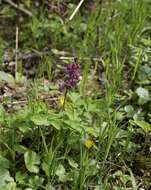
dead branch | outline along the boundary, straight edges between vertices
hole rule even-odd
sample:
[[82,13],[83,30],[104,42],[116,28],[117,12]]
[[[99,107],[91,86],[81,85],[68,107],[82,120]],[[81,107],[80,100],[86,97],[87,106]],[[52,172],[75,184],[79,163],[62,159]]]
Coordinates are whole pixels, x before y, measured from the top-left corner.
[[11,6],[17,9],[27,15],[31,17],[33,16],[31,12],[28,10],[18,5],[11,0],[2,0],[7,3]]

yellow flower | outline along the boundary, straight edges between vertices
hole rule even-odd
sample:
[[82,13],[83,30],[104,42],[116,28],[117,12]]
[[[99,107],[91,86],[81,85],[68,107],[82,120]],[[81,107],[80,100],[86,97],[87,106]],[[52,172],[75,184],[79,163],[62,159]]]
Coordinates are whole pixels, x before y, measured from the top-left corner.
[[59,98],[61,99],[59,101],[61,108],[63,106],[65,101],[65,97],[63,96]]
[[84,144],[89,150],[94,144],[94,142],[92,140],[88,139],[86,140],[85,140]]

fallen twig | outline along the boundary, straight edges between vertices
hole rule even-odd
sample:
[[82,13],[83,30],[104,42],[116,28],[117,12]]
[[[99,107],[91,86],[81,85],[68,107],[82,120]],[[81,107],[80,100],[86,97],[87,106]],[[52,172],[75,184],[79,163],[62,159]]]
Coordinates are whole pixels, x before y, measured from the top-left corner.
[[[28,102],[28,100],[20,100],[16,101],[8,102],[8,105],[26,105]],[[59,97],[45,97],[47,98],[42,98],[43,101],[58,101],[59,99]],[[7,103],[4,102],[1,103],[2,105]]]
[[2,0],[7,3],[11,6],[19,10],[27,15],[31,17],[33,16],[31,12],[28,10],[16,4],[11,0]]
[[18,63],[18,40],[19,30],[17,25],[16,30],[16,41],[15,54],[15,79],[17,75]]
[[83,4],[84,0],[81,0],[72,14],[69,19],[69,21],[72,20],[75,15],[81,6]]
[[[76,56],[64,56],[62,55],[69,54],[69,52],[57,51],[57,52],[50,50],[52,51],[44,51],[40,52],[34,49],[33,48],[33,52],[31,53],[22,54],[18,55],[18,60],[22,60],[22,59],[24,60],[29,59],[35,57],[39,57],[48,56],[51,52],[54,55],[59,56],[57,57],[61,60],[75,60]],[[80,57],[77,59],[82,60],[90,60],[103,62],[103,61],[102,57]]]
[[[88,60],[99,61],[103,62],[102,58],[100,57],[96,58],[98,57],[91,57],[93,58],[89,57],[83,57],[78,59],[84,60]],[[59,59],[64,60],[73,60],[77,57],[71,56],[73,57],[62,56],[60,57],[59,58]]]

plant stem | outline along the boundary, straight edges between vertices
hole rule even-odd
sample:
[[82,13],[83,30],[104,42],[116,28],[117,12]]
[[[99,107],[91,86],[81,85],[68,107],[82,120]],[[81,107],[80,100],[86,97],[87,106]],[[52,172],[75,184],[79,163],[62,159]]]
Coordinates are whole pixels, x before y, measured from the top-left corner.
[[67,97],[67,94],[68,90],[66,88],[64,96],[64,100],[62,108],[64,109]]

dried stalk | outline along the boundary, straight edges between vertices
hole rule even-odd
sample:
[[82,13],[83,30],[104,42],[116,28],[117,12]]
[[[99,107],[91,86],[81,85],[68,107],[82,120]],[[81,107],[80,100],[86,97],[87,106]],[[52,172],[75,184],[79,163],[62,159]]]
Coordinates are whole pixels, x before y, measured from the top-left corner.
[[16,4],[11,0],[2,0],[7,3],[11,6],[17,9],[27,15],[31,17],[33,16],[31,12],[28,10]]
[[83,4],[84,0],[81,0],[72,14],[69,19],[69,21],[72,20],[75,15],[78,11],[82,4]]
[[16,30],[16,42],[15,55],[15,78],[17,76],[18,64],[18,43],[19,29],[17,25]]

